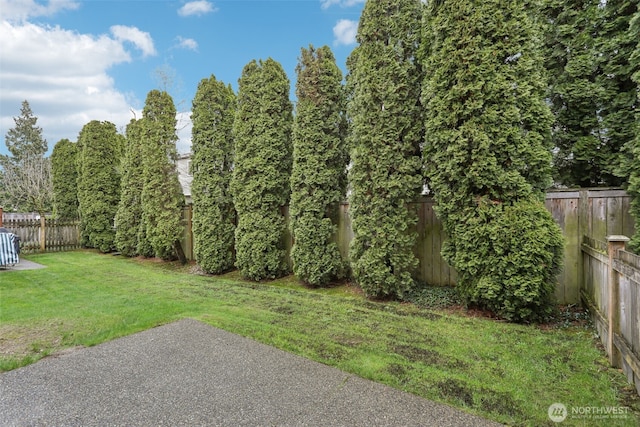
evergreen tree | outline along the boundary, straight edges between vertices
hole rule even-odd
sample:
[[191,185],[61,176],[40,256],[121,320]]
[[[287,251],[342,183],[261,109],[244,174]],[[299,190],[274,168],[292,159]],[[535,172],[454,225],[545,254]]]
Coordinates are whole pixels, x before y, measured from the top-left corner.
[[139,234],[139,253],[147,256],[148,248],[152,248],[154,256],[168,260],[181,251],[180,240],[183,231],[182,214],[184,200],[176,169],[177,150],[175,145],[178,139],[176,132],[176,111],[172,98],[167,92],[153,90],[148,93],[143,111],[142,128],[142,146],[143,182],[141,197],[142,207],[142,230]]
[[52,189],[50,173],[51,169],[50,160],[45,158],[48,144],[42,136],[42,128],[37,126],[37,118],[33,114],[28,101],[24,100],[22,105],[19,116],[13,118],[15,126],[9,129],[5,137],[5,144],[10,152],[10,156],[0,155],[0,173],[4,184],[0,188],[0,203],[14,210],[24,211],[35,210],[43,214],[51,209]]
[[292,124],[292,107],[289,97],[289,80],[279,63],[270,58],[263,62],[253,60],[246,65],[239,80],[238,105],[234,123],[234,142],[235,160],[231,183],[232,194],[238,217],[238,223],[235,234],[236,244],[236,265],[244,277],[257,280],[279,277],[288,271],[284,238],[286,227],[282,209],[289,201],[290,188],[289,184],[292,162],[291,128]]
[[[629,174],[627,191],[632,197],[632,199],[630,211],[635,219],[635,232],[629,245],[631,249],[640,255],[640,108],[636,108],[635,133],[635,139],[626,145],[625,150],[627,155],[625,169]],[[636,11],[635,15],[630,22],[628,40],[636,40],[636,45],[634,50],[630,57],[630,65],[633,72],[633,79],[640,86],[640,11]],[[638,93],[637,105],[640,105],[640,90]]]
[[352,189],[350,207],[354,236],[350,251],[351,266],[354,278],[369,297],[402,296],[414,285],[412,276],[417,266],[417,260],[413,252],[416,236],[413,230],[417,217],[408,206],[421,193],[422,183],[420,145],[423,138],[422,108],[420,104],[420,84],[423,77],[422,69],[417,57],[420,40],[422,4],[421,0],[369,0],[365,4],[360,20],[357,36],[359,44],[348,60],[349,75],[347,82],[350,96],[348,114],[351,121],[350,142],[352,166],[348,175]]
[[116,229],[115,241],[117,250],[126,256],[133,256],[138,255],[139,235],[142,224],[142,197],[143,181],[142,138],[143,121],[132,119],[126,129],[126,142],[122,164],[121,196],[115,219]]
[[317,49],[310,45],[309,49],[302,49],[300,59],[296,69],[297,75],[296,91],[297,101],[296,114],[293,127],[293,166],[291,178],[291,200],[290,207],[291,229],[294,240],[291,256],[295,275],[301,280],[315,286],[325,285],[343,274],[344,266],[338,247],[334,240],[339,203],[344,200],[346,189],[346,170],[348,154],[345,142],[346,121],[345,116],[345,100],[341,72],[336,64],[335,58],[328,45]]
[[624,184],[630,173],[624,169],[624,155],[620,152],[635,138],[634,125],[638,85],[632,78],[633,70],[629,60],[637,44],[637,39],[631,38],[629,26],[632,17],[638,10],[638,0],[606,0],[601,8],[600,30],[598,36],[598,59],[600,64],[601,72],[598,77],[598,82],[603,91],[603,100],[599,113],[601,117],[605,145],[602,149],[607,155],[609,159],[607,165],[606,172],[611,175],[619,175],[618,179],[612,179],[605,184],[617,186]]
[[77,167],[76,169],[77,157],[77,145],[67,139],[61,139],[54,147],[51,157],[52,167],[54,217],[64,219],[74,219],[78,218]]
[[120,197],[120,177],[118,172],[120,167],[120,159],[118,155],[121,151],[120,146],[123,142],[117,132],[115,125],[109,122],[92,121],[83,127],[78,138],[78,197],[82,243],[86,246],[98,249],[103,252],[110,252],[114,247],[114,220]]
[[443,256],[458,272],[457,288],[468,302],[491,310],[504,318],[516,321],[538,320],[549,313],[562,256],[563,242],[561,231],[543,205],[544,190],[551,182],[550,128],[552,117],[544,99],[546,84],[542,73],[538,32],[522,1],[487,0],[483,1],[447,0],[429,4],[425,22],[425,32],[428,43],[425,66],[429,73],[423,85],[423,101],[426,107],[425,169],[437,203],[437,211],[449,238],[443,249]]
[[555,121],[553,125],[553,143],[556,148],[554,159],[555,181],[561,185],[588,187],[613,184],[617,179],[608,172],[611,154],[604,139],[598,112],[604,96],[603,90],[597,80],[600,71],[596,46],[600,0],[546,0],[544,9],[545,23],[545,63],[549,76],[549,97]]
[[193,103],[192,114],[193,127],[192,136],[192,152],[191,169],[193,176],[192,182],[194,251],[197,262],[204,271],[217,274],[233,269],[235,259],[234,246],[235,221],[236,217],[232,196],[229,188],[233,166],[233,137],[232,132],[236,106],[236,97],[231,86],[216,80],[214,75],[207,79],[200,81]]
[[21,113],[19,117],[14,117],[15,126],[8,131],[5,137],[5,143],[12,156],[14,162],[18,162],[27,155],[44,156],[47,151],[48,147],[47,141],[42,136],[42,128],[37,126],[37,117],[34,116],[28,101],[22,101]]

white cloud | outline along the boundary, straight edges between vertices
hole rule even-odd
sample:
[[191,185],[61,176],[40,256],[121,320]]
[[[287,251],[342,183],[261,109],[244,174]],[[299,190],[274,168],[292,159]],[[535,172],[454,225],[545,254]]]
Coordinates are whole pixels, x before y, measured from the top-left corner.
[[135,46],[143,52],[143,57],[156,55],[156,52],[153,41],[149,33],[137,29],[139,28],[120,25],[115,25],[110,28],[111,33],[119,42],[126,41],[133,43]]
[[356,37],[358,25],[357,21],[343,19],[339,20],[333,28],[333,32],[335,39],[333,43],[337,45],[341,44],[346,45],[354,44],[356,41]]
[[186,3],[178,10],[178,14],[181,16],[201,15],[217,11],[217,10],[211,2],[204,0],[199,0]]
[[74,10],[80,8],[80,3],[72,0],[50,0],[45,4],[38,3],[34,0],[0,0],[0,8],[2,19],[12,21],[22,21],[32,17],[46,16],[50,16],[62,10]]
[[195,51],[197,51],[198,47],[198,43],[193,39],[188,38],[184,38],[178,35],[177,39],[178,43],[177,47]]
[[334,5],[337,5],[341,7],[351,7],[365,2],[365,0],[320,0],[321,6],[322,9],[326,9]]
[[123,39],[114,38],[107,35],[97,36],[82,34],[57,27],[47,27],[29,23],[13,24],[3,20],[0,24],[0,39],[3,45],[0,54],[0,139],[14,126],[13,118],[19,115],[21,102],[27,99],[51,149],[58,140],[65,138],[75,140],[82,127],[91,120],[109,120],[122,129],[132,117],[128,96],[116,90],[113,79],[107,74],[107,70],[114,65],[130,62],[132,57],[123,46]]

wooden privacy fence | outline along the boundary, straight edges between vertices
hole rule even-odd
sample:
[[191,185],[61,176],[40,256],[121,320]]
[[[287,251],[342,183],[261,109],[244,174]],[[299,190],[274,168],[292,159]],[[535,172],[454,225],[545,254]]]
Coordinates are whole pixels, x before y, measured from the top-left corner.
[[[629,212],[631,198],[625,191],[618,189],[597,188],[593,189],[558,190],[547,192],[545,205],[561,228],[565,237],[565,255],[564,264],[555,293],[558,302],[562,304],[580,304],[580,286],[584,281],[583,274],[581,244],[583,235],[602,240],[608,235],[632,235],[634,231],[634,221]],[[435,201],[430,197],[423,197],[409,206],[417,216],[417,240],[413,250],[420,264],[416,275],[418,280],[432,285],[447,286],[455,286],[457,276],[455,270],[449,266],[440,254],[444,242],[447,238],[440,221],[437,217],[434,210]],[[342,203],[339,208],[335,240],[344,259],[348,260],[349,245],[353,237],[353,232],[348,203]],[[184,216],[186,225],[182,244],[189,259],[193,259],[193,237],[190,225],[191,209],[190,204],[186,209]],[[284,236],[286,249],[290,249],[293,242],[289,232]],[[284,207],[282,212],[288,222],[288,209]]]
[[63,220],[50,219],[38,219],[5,219],[2,221],[5,228],[9,230],[20,238],[21,253],[30,253],[48,251],[63,251],[77,249],[81,248],[80,240],[79,221]]
[[585,236],[581,248],[584,260],[583,264],[585,281],[581,294],[584,305],[588,307],[601,340],[604,345],[612,366],[621,367],[630,383],[635,384],[636,389],[640,395],[640,257],[625,250],[626,243],[629,239],[625,236],[607,236],[607,243]]

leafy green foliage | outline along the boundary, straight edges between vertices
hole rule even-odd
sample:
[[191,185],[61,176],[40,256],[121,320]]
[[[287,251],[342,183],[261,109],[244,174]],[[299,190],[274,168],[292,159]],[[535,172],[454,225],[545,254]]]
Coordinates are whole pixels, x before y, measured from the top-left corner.
[[168,93],[157,90],[153,90],[148,93],[143,111],[142,128],[142,148],[143,182],[141,198],[142,204],[142,225],[144,229],[139,235],[139,245],[142,249],[140,253],[144,255],[151,247],[155,256],[164,259],[174,258],[175,243],[179,241],[183,231],[182,216],[182,210],[184,199],[178,177],[175,163],[177,158],[177,153],[175,144],[177,140],[176,129],[176,111],[172,98]]
[[[635,219],[635,232],[629,244],[636,253],[640,253],[640,108],[636,108],[635,133],[635,139],[628,143],[626,147],[626,169],[629,175],[627,190],[632,197],[631,207],[630,210]],[[635,13],[630,23],[628,39],[636,41],[635,49],[630,58],[630,65],[634,73],[633,76],[635,82],[640,86],[640,10]],[[640,105],[640,91],[638,94],[638,105]]]
[[503,317],[518,321],[537,320],[546,314],[562,253],[562,238],[560,230],[542,204],[543,191],[551,182],[550,126],[552,118],[544,100],[545,85],[536,29],[522,2],[488,1],[480,3],[450,0],[429,6],[425,27],[429,48],[426,54],[426,67],[430,72],[423,85],[424,102],[427,108],[426,142],[423,154],[430,187],[435,194],[437,212],[450,239],[443,250],[443,256],[458,272],[458,287],[467,301],[495,311]]
[[25,99],[22,104],[19,116],[13,118],[15,126],[9,129],[5,137],[5,143],[11,155],[0,155],[0,205],[4,205],[5,209],[20,211],[37,211],[43,214],[51,209],[52,189],[50,172],[51,168],[49,160],[44,157],[47,151],[47,141],[42,138],[42,128],[37,126],[38,118],[34,116],[29,104]]
[[103,252],[110,252],[114,247],[115,230],[114,225],[114,220],[120,197],[120,177],[119,173],[122,136],[118,135],[115,124],[108,122],[91,121],[82,128],[78,138],[78,152],[77,156],[78,174],[78,201],[79,205],[81,237],[83,245],[98,249]]
[[52,168],[54,217],[65,219],[74,219],[78,218],[77,170],[76,166],[77,162],[77,145],[67,139],[62,139],[55,145],[51,156]]
[[456,268],[459,274],[457,288],[467,302],[485,308],[510,321],[543,321],[552,311],[556,277],[560,270],[563,253],[564,241],[553,219],[542,203],[535,199],[517,201],[512,204],[502,204],[483,199],[476,208],[466,209],[468,216],[465,222],[456,226],[455,239],[447,242],[443,254]]
[[38,117],[34,116],[30,106],[26,99],[22,104],[20,112],[20,116],[14,118],[15,127],[9,129],[5,137],[5,143],[14,161],[18,162],[24,157],[29,155],[42,156],[47,152],[47,142],[42,136],[42,128],[37,126]]
[[345,140],[346,123],[345,116],[345,100],[341,73],[335,62],[335,58],[328,45],[317,49],[310,45],[309,49],[302,49],[300,59],[296,69],[298,78],[296,85],[297,102],[296,115],[293,127],[293,167],[291,177],[291,201],[290,205],[291,229],[294,239],[291,255],[294,273],[300,280],[315,286],[322,286],[343,275],[344,263],[334,238],[336,227],[334,222],[339,204],[345,198],[348,155]]
[[420,104],[420,84],[423,78],[422,69],[417,57],[420,40],[422,3],[418,0],[369,0],[365,5],[360,21],[357,37],[359,44],[348,60],[349,75],[347,82],[349,95],[348,114],[351,123],[349,140],[352,164],[349,175],[352,192],[350,198],[350,210],[354,235],[350,251],[351,266],[354,278],[369,297],[401,296],[414,285],[413,272],[418,264],[412,249],[416,238],[415,233],[410,231],[416,222],[416,215],[409,210],[407,204],[420,194],[422,186],[420,147],[423,136],[422,108]]
[[275,278],[286,273],[288,269],[284,239],[286,224],[280,209],[288,203],[290,191],[289,184],[292,162],[291,128],[292,124],[292,107],[289,97],[289,80],[279,63],[270,58],[263,62],[253,60],[246,65],[239,80],[238,107],[233,127],[235,160],[231,183],[231,189],[238,217],[238,223],[235,234],[236,242],[236,265],[244,277],[254,280]]
[[553,142],[557,150],[554,156],[554,171],[556,182],[569,186],[586,186],[610,185],[617,182],[617,178],[612,175],[610,170],[611,156],[618,154],[611,150],[602,136],[598,111],[605,95],[597,77],[603,71],[599,68],[595,34],[600,14],[600,0],[546,0],[543,12],[546,19],[545,34],[545,63],[549,77],[549,97],[555,120],[553,127]]
[[635,138],[635,132],[633,124],[635,120],[634,112],[636,108],[638,84],[632,79],[633,69],[629,60],[637,44],[637,39],[633,38],[629,28],[630,20],[638,10],[638,0],[607,0],[601,8],[600,28],[598,35],[598,58],[601,71],[598,77],[598,81],[604,92],[604,98],[599,110],[602,122],[602,132],[608,151],[612,153],[607,172],[621,177],[609,183],[613,185],[620,185],[625,183],[629,173],[624,162],[623,148]]
[[229,188],[233,164],[233,137],[232,132],[236,106],[236,97],[230,85],[226,85],[216,80],[214,75],[207,79],[200,81],[193,103],[192,116],[193,125],[192,138],[192,159],[191,168],[193,176],[192,184],[194,251],[197,262],[204,271],[218,274],[233,268],[235,259],[234,240],[236,214],[231,193]]
[[115,243],[118,250],[125,256],[133,256],[138,255],[139,235],[142,224],[142,202],[141,198],[143,185],[142,139],[142,120],[132,119],[126,129],[126,144],[122,164],[121,196],[115,219],[116,229]]

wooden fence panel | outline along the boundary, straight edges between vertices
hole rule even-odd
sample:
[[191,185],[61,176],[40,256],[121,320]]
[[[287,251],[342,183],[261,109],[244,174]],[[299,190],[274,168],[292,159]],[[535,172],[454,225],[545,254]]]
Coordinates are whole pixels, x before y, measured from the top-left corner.
[[[80,240],[79,225],[79,221],[66,221],[47,219],[45,221],[45,251],[61,251],[72,250],[81,248]],[[5,219],[2,225],[20,238],[20,247],[22,253],[35,253],[41,251],[41,223],[40,219]]]
[[562,191],[548,194],[545,203],[546,207],[562,230],[565,237],[564,257],[563,268],[557,280],[563,285],[556,287],[555,295],[558,301],[577,303],[580,298],[580,285],[581,261],[582,255],[581,248],[580,217],[580,193],[577,191]]

